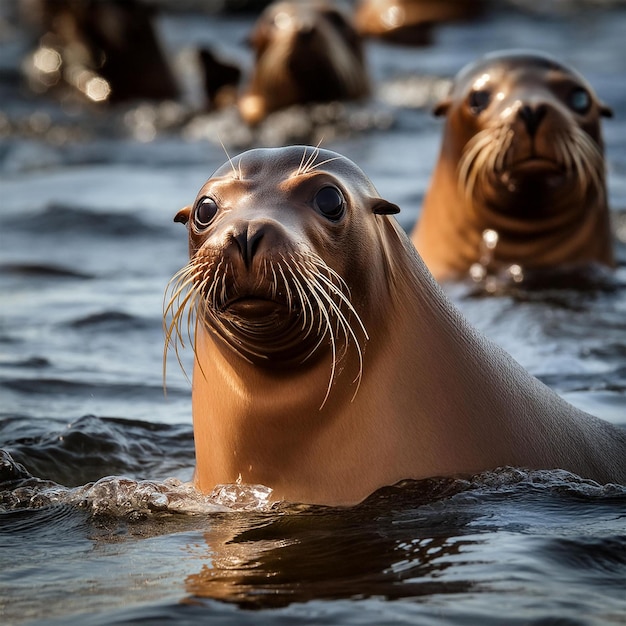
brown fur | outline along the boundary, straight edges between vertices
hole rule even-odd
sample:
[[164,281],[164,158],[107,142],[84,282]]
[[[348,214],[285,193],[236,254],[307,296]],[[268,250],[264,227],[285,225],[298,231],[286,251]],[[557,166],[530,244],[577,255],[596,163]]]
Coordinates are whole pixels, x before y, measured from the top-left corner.
[[[192,299],[178,309],[177,298],[185,298],[175,285],[168,339],[174,338],[187,305],[197,310],[192,401],[197,465],[194,480],[198,489],[209,493],[217,484],[243,481],[271,486],[274,498],[324,504],[357,503],[378,488],[404,479],[475,472],[507,465],[535,468],[563,468],[602,482],[626,480],[626,434],[566,403],[503,352],[470,327],[442,293],[396,220],[389,216],[398,208],[381,198],[363,173],[347,159],[329,151],[298,147],[250,150],[218,170],[201,189],[195,205],[182,210],[175,219],[188,224],[191,260],[180,281],[191,280]],[[354,334],[339,325],[332,342],[328,332],[308,360],[302,361],[320,337],[322,309],[310,308],[313,336],[306,336],[301,312],[307,308],[283,280],[276,281],[290,253],[306,255],[313,251],[345,281],[351,308],[334,294],[331,298],[343,312]],[[318,189],[331,185],[341,190],[345,200],[345,216],[333,223],[314,208]],[[206,230],[198,230],[194,218],[205,197],[213,198],[220,208]],[[222,325],[233,319],[233,312],[254,328],[254,339],[230,336]],[[220,304],[216,316],[207,309],[213,293]],[[309,294],[319,289],[309,279],[301,284]],[[332,344],[336,347],[335,371],[332,375]],[[327,305],[333,324],[338,318]]]
[[239,101],[239,110],[245,121],[255,125],[272,112],[296,104],[361,99],[369,94],[369,83],[360,39],[347,16],[334,5],[324,0],[283,1],[272,3],[260,16],[250,36],[250,41],[255,53],[255,64],[249,85]]
[[431,43],[431,27],[438,24],[475,18],[484,12],[484,1],[478,0],[358,0],[355,10],[355,25],[361,36],[378,37],[391,42],[407,45],[423,45]]
[[[462,70],[456,78],[449,97],[437,106],[435,113],[446,116],[442,148],[424,202],[421,216],[412,234],[412,239],[429,268],[438,279],[462,276],[480,258],[482,232],[487,229],[496,230],[500,238],[492,258],[496,265],[516,264],[533,269],[594,262],[613,266],[613,257],[606,189],[600,116],[612,114],[598,99],[586,81],[572,70],[544,55],[522,52],[507,52],[488,55]],[[590,103],[587,111],[576,111],[570,106],[575,90]],[[487,107],[471,108],[482,98],[488,98]]]

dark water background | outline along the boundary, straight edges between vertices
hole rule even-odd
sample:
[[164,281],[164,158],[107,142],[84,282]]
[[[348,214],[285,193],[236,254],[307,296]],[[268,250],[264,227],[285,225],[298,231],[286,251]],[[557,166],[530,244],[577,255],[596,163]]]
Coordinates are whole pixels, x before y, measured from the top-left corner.
[[[431,48],[412,49],[368,42],[367,53],[377,95],[366,105],[295,110],[280,114],[252,135],[231,113],[187,116],[199,97],[197,79],[188,74],[185,106],[131,105],[110,111],[64,110],[54,101],[36,98],[21,90],[17,69],[27,45],[25,34],[8,20],[0,22],[0,284],[0,446],[6,453],[0,459],[0,622],[50,624],[210,623],[215,624],[626,624],[626,488],[597,485],[562,472],[524,472],[508,469],[462,481],[422,481],[382,490],[360,506],[346,510],[285,504],[268,507],[263,489],[230,486],[213,497],[201,497],[188,487],[194,461],[188,382],[171,357],[166,399],[162,387],[162,296],[169,277],[186,262],[186,232],[171,219],[225,158],[219,139],[233,152],[246,147],[307,140],[344,153],[363,167],[382,195],[401,206],[400,223],[412,227],[438,150],[441,123],[428,114],[434,97],[461,66],[489,50],[514,47],[545,50],[580,69],[617,115],[604,123],[610,192],[620,267],[589,289],[529,291],[493,297],[478,297],[465,285],[450,286],[450,295],[474,323],[494,338],[530,370],[573,403],[626,428],[626,9],[562,2],[536,3],[534,12],[494,11],[477,23],[440,27]],[[249,53],[241,43],[254,17],[165,12],[157,24],[170,56],[182,67],[189,47],[205,42],[249,67]],[[4,2],[1,15],[9,16],[12,3]],[[319,121],[310,135],[310,113]]]

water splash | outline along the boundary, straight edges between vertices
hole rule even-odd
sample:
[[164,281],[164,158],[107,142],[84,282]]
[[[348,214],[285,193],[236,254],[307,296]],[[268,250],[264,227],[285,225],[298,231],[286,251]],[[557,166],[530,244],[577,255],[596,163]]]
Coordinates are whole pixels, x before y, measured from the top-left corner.
[[499,242],[499,234],[496,230],[490,229],[485,229],[482,234],[480,249],[479,260],[470,266],[469,271],[469,275],[473,282],[480,286],[486,293],[495,294],[503,288],[509,287],[513,284],[518,284],[523,282],[525,277],[524,271],[521,265],[515,263],[503,268],[501,264],[497,264],[494,259],[496,249]]
[[262,485],[245,485],[239,480],[234,484],[218,485],[210,495],[203,494],[194,488],[193,484],[172,477],[162,481],[138,480],[125,477],[109,476],[92,483],[73,488],[66,487],[52,481],[40,479],[33,476],[20,464],[15,462],[6,451],[0,449],[0,512],[21,509],[35,509],[57,504],[66,504],[84,509],[95,516],[107,516],[120,517],[135,521],[157,514],[179,514],[194,515],[233,511],[258,511],[269,510],[272,505],[269,500],[272,490]]
[[239,475],[235,484],[225,484],[217,485],[211,493],[210,497],[216,503],[224,506],[231,510],[262,510],[267,509],[270,504],[269,499],[273,490],[263,485],[251,485],[242,483],[241,475]]

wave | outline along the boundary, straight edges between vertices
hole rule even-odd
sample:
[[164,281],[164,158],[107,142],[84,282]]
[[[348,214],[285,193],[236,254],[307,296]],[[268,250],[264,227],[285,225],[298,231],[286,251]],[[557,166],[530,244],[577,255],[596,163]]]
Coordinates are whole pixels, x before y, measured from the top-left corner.
[[109,417],[100,417],[88,415],[68,424],[59,420],[36,420],[26,417],[13,417],[0,420],[0,440],[5,451],[18,463],[28,468],[29,475],[67,486],[78,486],[112,474],[122,474],[137,479],[151,477],[160,479],[170,476],[189,475],[194,463],[193,433],[190,424],[171,425]]
[[77,271],[69,268],[51,264],[29,263],[4,263],[0,265],[0,271],[10,276],[19,277],[49,278],[92,279],[96,277],[92,274]]
[[[196,491],[191,484],[174,478],[156,479],[167,474],[164,466],[176,459],[193,464],[193,442],[190,427],[161,425],[109,418],[85,416],[59,434],[13,439],[0,450],[0,506],[4,511],[68,503],[88,510],[95,515],[110,515],[138,519],[157,513],[211,513],[217,511],[240,510],[323,513],[334,508],[285,502],[271,503],[271,489],[262,485],[247,485],[240,482],[217,486],[209,496]],[[351,508],[359,517],[425,507],[421,515],[432,525],[432,517],[441,513],[438,503],[445,502],[445,516],[456,507],[462,507],[469,516],[484,516],[489,504],[500,503],[557,499],[564,504],[568,501],[583,501],[613,505],[626,505],[626,487],[611,484],[602,485],[562,470],[527,470],[505,467],[467,477],[439,477],[422,480],[407,480],[378,490],[359,505]],[[153,475],[152,479],[109,475],[81,484],[91,470],[97,473],[106,470],[144,476]],[[65,467],[63,474],[75,484],[73,488],[60,484],[58,473],[52,480],[53,468]],[[0,423],[1,435],[7,421]],[[14,435],[17,427],[9,422]],[[48,478],[37,478],[31,471]],[[510,523],[519,524],[519,518]]]
[[100,330],[107,331],[115,331],[133,329],[144,329],[153,327],[154,323],[150,320],[123,312],[114,310],[106,310],[78,318],[67,323],[67,326],[77,329],[91,329],[96,327]]
[[84,210],[78,207],[53,203],[34,214],[13,217],[4,227],[31,234],[35,223],[38,231],[48,236],[56,234],[66,234],[105,237],[120,237],[169,236],[167,229],[158,227],[151,223],[141,219],[131,212],[124,213],[109,211]]

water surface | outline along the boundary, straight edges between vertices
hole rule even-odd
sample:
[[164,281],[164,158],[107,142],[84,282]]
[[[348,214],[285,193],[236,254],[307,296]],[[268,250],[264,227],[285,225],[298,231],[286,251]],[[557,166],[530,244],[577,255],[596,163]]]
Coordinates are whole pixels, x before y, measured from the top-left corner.
[[[186,117],[188,109],[131,105],[106,115],[88,110],[66,112],[56,102],[36,99],[20,90],[16,71],[25,43],[22,32],[10,29],[0,49],[0,90],[3,100],[0,152],[0,448],[0,616],[6,624],[214,623],[219,624],[622,624],[626,619],[626,489],[598,485],[563,472],[524,472],[510,468],[463,480],[433,480],[390,487],[351,509],[266,504],[266,491],[236,485],[204,498],[188,487],[194,464],[189,383],[172,358],[163,395],[161,299],[169,278],[186,262],[186,231],[171,220],[225,158],[220,139],[232,153],[249,146],[309,140],[345,154],[364,168],[383,196],[403,207],[399,219],[407,230],[415,221],[438,149],[441,125],[428,110],[450,76],[481,53],[506,46],[547,50],[582,71],[617,115],[604,123],[611,198],[620,267],[585,287],[508,291],[494,298],[470,284],[449,286],[449,294],[471,320],[570,402],[626,428],[626,83],[624,76],[626,10],[555,14],[495,12],[479,23],[441,27],[432,47],[413,50],[371,42],[366,50],[378,93],[368,105],[317,108],[314,128],[305,109],[286,112],[251,134],[231,113]],[[249,66],[249,54],[241,43],[252,17],[163,14],[158,27],[173,58],[193,44],[219,42],[227,54]],[[182,355],[189,372],[192,358]]]

